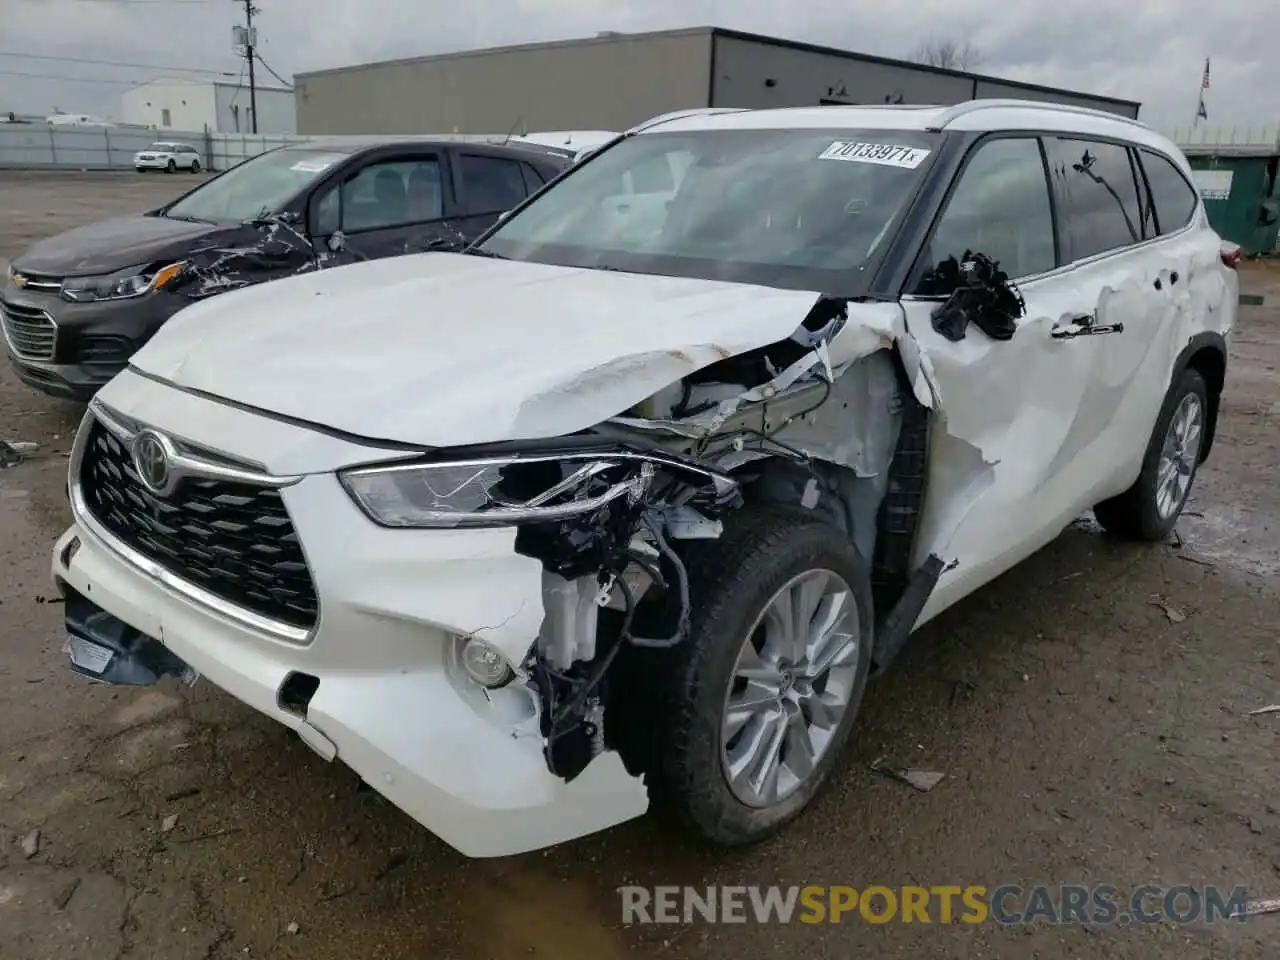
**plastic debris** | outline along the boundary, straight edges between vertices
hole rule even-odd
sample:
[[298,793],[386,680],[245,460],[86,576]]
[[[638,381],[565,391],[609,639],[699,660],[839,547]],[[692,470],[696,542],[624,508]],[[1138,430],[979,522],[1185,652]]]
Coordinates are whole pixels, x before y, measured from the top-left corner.
[[1186,614],[1176,608],[1171,606],[1160,598],[1156,598],[1151,601],[1151,605],[1159,608],[1163,611],[1170,622],[1175,623],[1182,623],[1187,619]]
[[173,830],[176,826],[178,819],[177,813],[163,818],[161,825],[161,832],[167,833]]
[[1252,716],[1256,716],[1276,713],[1280,713],[1280,704],[1275,704],[1249,711],[1247,715]]
[[872,770],[910,786],[921,792],[929,792],[946,778],[946,774],[941,772],[913,769],[903,769],[881,766],[879,760],[871,765]]
[[15,466],[23,461],[23,455],[15,446],[0,439],[0,469],[3,469]]
[[38,829],[32,831],[24,837],[21,843],[21,848],[25,859],[29,860],[36,856],[40,848],[41,834]]

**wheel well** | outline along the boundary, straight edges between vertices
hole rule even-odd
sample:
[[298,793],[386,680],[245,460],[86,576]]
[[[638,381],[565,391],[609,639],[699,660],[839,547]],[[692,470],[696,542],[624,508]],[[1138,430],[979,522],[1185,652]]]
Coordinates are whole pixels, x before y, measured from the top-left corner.
[[[766,463],[755,461],[735,472],[743,484],[744,497],[749,504],[795,507],[820,516],[847,533],[868,555],[864,557],[872,574],[874,616],[879,624],[905,593],[913,573],[912,560],[925,492],[931,411],[917,401],[901,357],[895,349],[891,354],[897,375],[901,422],[883,482],[856,476],[846,468],[819,462],[803,465],[780,458]],[[866,494],[875,496],[869,515],[840,502],[840,492],[850,490],[837,478],[840,473]],[[821,474],[823,493],[813,504],[801,506],[807,482]],[[856,498],[864,506],[868,501],[864,496]]]
[[1216,345],[1205,345],[1196,350],[1187,358],[1184,368],[1195,369],[1204,380],[1208,389],[1208,410],[1206,416],[1206,424],[1198,461],[1202,463],[1207,460],[1215,436],[1221,396],[1225,383],[1226,359],[1221,349]]

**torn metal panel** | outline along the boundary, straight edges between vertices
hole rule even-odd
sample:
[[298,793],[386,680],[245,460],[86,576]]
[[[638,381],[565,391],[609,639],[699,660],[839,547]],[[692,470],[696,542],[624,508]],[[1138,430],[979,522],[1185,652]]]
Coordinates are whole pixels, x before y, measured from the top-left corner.
[[[366,261],[372,258],[365,250],[352,247],[340,230],[324,238],[312,239],[303,228],[299,217],[289,214],[274,214],[216,235],[215,240],[192,251],[185,260],[182,271],[168,287],[169,291],[193,300],[200,300],[225,292],[269,281]],[[373,254],[377,258],[427,252],[459,250],[466,246],[479,231],[465,231],[456,224],[447,221],[426,226],[403,239],[395,239],[379,245]]]
[[185,259],[182,270],[169,287],[170,292],[195,300],[203,299],[231,290],[327,266],[336,259],[336,254],[316,252],[309,237],[287,216],[275,216],[256,222],[248,223],[216,237],[214,241],[192,251]]
[[1217,241],[1206,231],[1193,230],[1165,241],[1024,282],[1019,287],[1026,306],[1010,339],[994,339],[976,323],[956,342],[934,327],[938,300],[904,300],[912,345],[930,365],[938,415],[930,453],[930,494],[917,545],[917,559],[936,552],[950,563],[922,616],[921,623],[1047,543],[1073,519],[1099,502],[1124,491],[1135,480],[1177,357],[1192,335],[1206,328],[1228,329],[1234,324],[1233,273],[1221,266]]

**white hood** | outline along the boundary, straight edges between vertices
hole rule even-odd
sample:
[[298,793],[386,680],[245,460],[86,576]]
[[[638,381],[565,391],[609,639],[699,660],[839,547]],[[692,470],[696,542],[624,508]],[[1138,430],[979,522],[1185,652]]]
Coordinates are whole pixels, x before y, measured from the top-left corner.
[[575,432],[614,416],[695,370],[721,359],[787,338],[799,327],[818,295],[739,284],[558,267],[452,254],[421,254],[369,262],[273,282],[211,298],[181,311],[133,358],[134,367],[179,386],[370,438],[443,446],[550,437]]

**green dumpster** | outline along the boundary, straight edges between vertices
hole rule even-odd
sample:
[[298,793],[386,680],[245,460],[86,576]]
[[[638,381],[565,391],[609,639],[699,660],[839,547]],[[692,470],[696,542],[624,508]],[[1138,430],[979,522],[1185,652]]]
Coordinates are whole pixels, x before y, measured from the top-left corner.
[[1246,257],[1275,251],[1280,233],[1280,181],[1277,176],[1280,157],[1275,151],[1253,154],[1193,153],[1188,149],[1188,156],[1212,226],[1223,238],[1239,244]]

